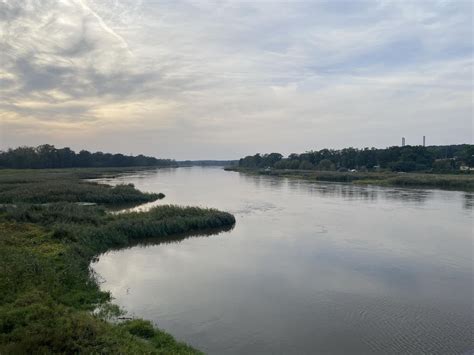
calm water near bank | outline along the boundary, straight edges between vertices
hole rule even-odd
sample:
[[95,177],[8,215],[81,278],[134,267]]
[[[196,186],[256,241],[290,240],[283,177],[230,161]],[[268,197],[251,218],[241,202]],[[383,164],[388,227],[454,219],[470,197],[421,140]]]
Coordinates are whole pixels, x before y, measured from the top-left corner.
[[233,213],[237,221],[234,229],[217,235],[188,237],[182,241],[134,247],[103,254],[93,267],[103,280],[102,289],[111,291],[116,303],[133,315],[151,320],[180,340],[210,354],[319,353],[463,353],[473,348],[473,255],[472,222],[474,203],[474,194],[464,192],[356,186],[347,184],[312,182],[264,176],[251,176],[215,168],[194,167],[141,172],[104,180],[108,183],[133,183],[139,190],[165,193],[167,198],[141,207],[145,208],[158,204],[174,204],[213,207]]

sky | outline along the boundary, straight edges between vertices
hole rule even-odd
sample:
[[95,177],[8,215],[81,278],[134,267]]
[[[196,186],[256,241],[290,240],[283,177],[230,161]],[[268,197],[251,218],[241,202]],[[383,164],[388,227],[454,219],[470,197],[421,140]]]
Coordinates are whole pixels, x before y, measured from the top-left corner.
[[407,144],[421,144],[425,134],[428,144],[473,143],[473,4],[470,0],[326,1],[279,1],[63,0],[0,0],[0,150],[23,145],[34,146],[47,143],[72,149],[146,155],[178,159],[235,159],[249,154],[275,152],[286,154],[326,148],[361,147],[385,147],[401,144],[401,136],[406,137]]

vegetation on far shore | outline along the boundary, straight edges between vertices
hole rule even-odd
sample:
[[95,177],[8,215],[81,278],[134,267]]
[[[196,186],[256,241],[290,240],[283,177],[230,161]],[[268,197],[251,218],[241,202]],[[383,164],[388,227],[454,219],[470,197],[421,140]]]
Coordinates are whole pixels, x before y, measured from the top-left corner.
[[27,169],[40,169],[61,168],[84,167],[139,167],[144,166],[173,167],[177,166],[176,161],[169,159],[159,159],[152,157],[141,155],[136,156],[119,154],[114,154],[99,152],[92,153],[86,150],[82,150],[77,154],[68,147],[60,148],[47,144],[34,147],[29,147],[25,146],[19,147],[5,151],[0,151],[0,168]]
[[358,184],[369,184],[387,186],[431,188],[451,189],[455,190],[474,191],[474,174],[461,174],[457,175],[453,174],[413,173],[377,172],[348,172],[326,171],[302,170],[268,169],[256,169],[236,167],[229,167],[225,170],[243,172],[251,174],[267,175],[291,178],[299,178],[316,181],[344,182]]
[[459,145],[433,146],[396,146],[383,149],[369,148],[360,149],[352,148],[347,148],[339,150],[325,149],[318,151],[310,151],[299,154],[291,154],[286,158],[278,153],[248,156],[239,160],[239,167],[255,169],[262,168],[269,168],[295,170],[344,171],[350,170],[367,171],[419,172],[449,173],[458,172],[463,169],[474,167],[474,145],[463,144]]
[[310,151],[300,154],[291,154],[286,158],[278,153],[248,156],[239,160],[239,167],[228,167],[227,170],[269,175],[301,178],[320,181],[351,182],[361,184],[371,184],[391,186],[429,187],[462,190],[474,190],[474,145],[464,144],[460,145],[436,146],[415,146],[391,147],[384,149],[367,148],[361,149],[349,148],[338,150],[325,149],[318,151]]
[[[106,208],[116,203],[151,201],[160,197],[155,194],[143,193],[129,185],[110,187],[80,180],[84,175],[88,177],[117,172],[73,170],[25,171],[2,170],[0,174],[0,200],[3,204],[0,208],[0,314],[0,353],[81,353],[186,354],[199,353],[195,349],[176,341],[168,334],[156,328],[148,321],[137,319],[120,322],[108,322],[112,317],[120,314],[118,308],[110,303],[110,294],[101,291],[90,273],[89,264],[99,254],[109,249],[128,246],[138,242],[144,238],[153,238],[158,242],[177,235],[183,238],[185,234],[232,226],[236,221],[231,214],[210,209],[170,206],[158,206],[147,212],[108,213]],[[97,202],[101,205],[82,205],[75,202]],[[48,195],[51,188],[55,192]]]

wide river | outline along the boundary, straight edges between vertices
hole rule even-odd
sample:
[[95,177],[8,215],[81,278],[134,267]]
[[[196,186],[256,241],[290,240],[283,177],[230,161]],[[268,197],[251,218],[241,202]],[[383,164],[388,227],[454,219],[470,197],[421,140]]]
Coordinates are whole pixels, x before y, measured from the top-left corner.
[[101,180],[110,184],[132,183],[141,190],[166,193],[166,199],[141,207],[145,208],[159,204],[176,204],[218,208],[233,213],[237,219],[233,230],[212,235],[189,237],[180,241],[136,246],[104,254],[92,265],[103,281],[101,289],[110,291],[117,303],[132,315],[148,319],[177,338],[209,354],[308,354],[313,353],[336,354],[398,353],[463,354],[473,349],[473,216],[474,194],[451,191],[389,188],[332,183],[319,183],[263,176],[251,176],[216,168],[193,167],[147,171]]

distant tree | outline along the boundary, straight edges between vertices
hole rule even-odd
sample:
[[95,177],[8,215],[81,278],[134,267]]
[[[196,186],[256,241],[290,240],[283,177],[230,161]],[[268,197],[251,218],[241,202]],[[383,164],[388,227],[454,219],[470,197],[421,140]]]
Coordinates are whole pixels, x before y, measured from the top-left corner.
[[314,169],[314,165],[309,161],[303,160],[299,165],[299,169],[304,170],[310,170]]
[[326,171],[333,170],[334,168],[333,169],[334,164],[328,159],[324,159],[319,162],[318,167],[319,170]]
[[273,167],[275,163],[276,163],[282,159],[284,157],[279,153],[271,153],[267,155],[264,155],[262,164],[270,167]]
[[435,160],[432,166],[433,166],[433,171],[438,172],[449,172],[455,170],[456,166],[455,160],[453,159],[438,159],[436,160]]
[[83,149],[77,154],[68,147],[57,149],[52,145],[44,144],[35,148],[31,147],[20,147],[0,152],[0,168],[58,168],[81,167],[110,167],[133,166],[176,166],[176,161],[167,159],[158,159],[141,155],[137,157],[120,154],[113,154],[99,152],[91,153]]
[[323,149],[319,151],[308,151],[300,154],[292,153],[286,159],[277,153],[249,156],[242,158],[239,162],[239,166],[251,168],[273,167],[279,169],[309,169],[313,167],[322,170],[346,169],[371,170],[375,168],[390,169],[394,171],[430,171],[434,169],[443,169],[447,171],[444,163],[434,163],[440,159],[453,159],[454,169],[462,165],[474,166],[474,145],[461,144],[463,145],[431,146],[426,147],[420,146],[389,147],[384,149],[369,148],[359,149],[350,147],[338,150]]
[[92,164],[92,155],[89,151],[83,150],[82,149],[76,157],[77,166],[82,167],[90,167]]
[[66,147],[61,149],[57,149],[58,165],[60,165],[56,167],[63,168],[67,168],[72,167],[74,166],[75,154],[69,147]]

